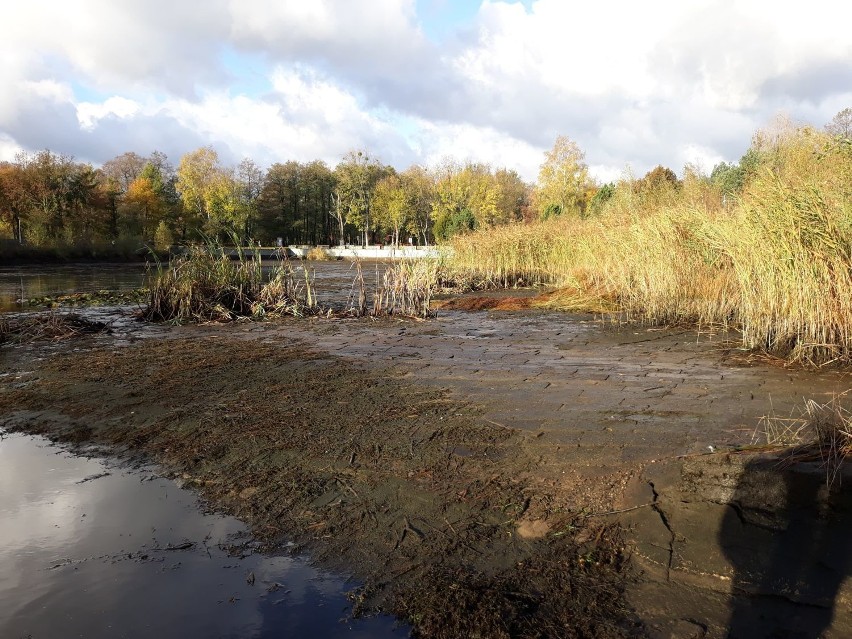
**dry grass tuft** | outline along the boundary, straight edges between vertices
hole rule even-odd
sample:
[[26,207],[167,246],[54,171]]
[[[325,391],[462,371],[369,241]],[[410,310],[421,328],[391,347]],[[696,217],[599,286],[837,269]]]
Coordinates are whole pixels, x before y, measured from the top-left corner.
[[307,252],[306,259],[312,261],[336,261],[338,258],[331,254],[327,248],[317,246],[312,248]]
[[753,443],[763,443],[773,446],[784,446],[792,448],[792,454],[788,462],[805,461],[812,459],[820,459],[826,471],[826,483],[830,487],[840,480],[841,472],[846,459],[852,454],[852,412],[842,404],[845,394],[832,396],[828,402],[820,403],[809,398],[800,414],[784,418],[773,415],[763,416],[753,436]]

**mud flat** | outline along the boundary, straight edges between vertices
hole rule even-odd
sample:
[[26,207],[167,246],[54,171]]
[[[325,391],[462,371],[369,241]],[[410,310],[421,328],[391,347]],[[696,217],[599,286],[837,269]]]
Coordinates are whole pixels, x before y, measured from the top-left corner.
[[[706,503],[710,509],[695,527],[708,531],[695,544],[690,571],[725,575],[740,593],[756,582],[768,593],[771,581],[759,576],[761,561],[745,568],[734,558],[719,569],[719,530],[730,524],[731,503],[763,503],[738,488],[743,472],[729,473],[727,493],[697,498],[719,485],[718,473],[693,469],[721,458],[752,469],[736,449],[750,442],[759,418],[772,411],[785,415],[805,397],[825,398],[850,386],[843,372],[792,371],[748,362],[719,336],[697,336],[693,331],[610,330],[590,317],[550,313],[497,313],[449,311],[434,321],[304,321],[165,329],[128,328],[60,344],[3,347],[4,371],[0,393],[0,426],[71,442],[95,442],[120,451],[143,453],[193,485],[208,500],[248,523],[261,540],[294,540],[325,565],[342,568],[367,584],[355,594],[357,611],[387,610],[411,622],[414,636],[552,637],[567,636],[725,636],[740,602],[717,585],[685,586],[675,580],[681,547],[693,549],[691,528],[675,529],[681,503]],[[767,597],[780,606],[764,608],[767,625],[809,606],[833,611],[825,636],[843,636],[850,623],[842,551],[835,585],[818,596]],[[776,516],[773,531],[790,528],[787,491],[760,507]],[[819,513],[842,520],[846,502],[825,493]],[[773,473],[758,482],[787,487],[782,474]],[[760,614],[741,627],[761,635]],[[653,594],[677,591],[689,596],[662,599]],[[823,621],[803,621],[805,632]]]

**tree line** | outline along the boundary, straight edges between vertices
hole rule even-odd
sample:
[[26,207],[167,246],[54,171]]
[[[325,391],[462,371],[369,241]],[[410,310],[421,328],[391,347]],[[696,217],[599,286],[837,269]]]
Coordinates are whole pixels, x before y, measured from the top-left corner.
[[[249,158],[232,167],[224,165],[213,147],[201,147],[182,156],[176,168],[163,153],[156,151],[145,157],[129,151],[96,167],[47,150],[17,155],[13,162],[0,162],[0,237],[37,247],[123,242],[160,248],[211,238],[260,244],[344,244],[403,243],[432,244],[472,230],[563,215],[595,215],[616,192],[616,184],[599,184],[590,178],[582,149],[568,137],[560,136],[545,156],[535,184],[525,183],[515,170],[449,159],[430,169],[415,165],[400,172],[364,151],[349,151],[333,169],[321,161],[275,163],[265,171]],[[720,163],[703,179],[715,185],[721,198],[735,197],[759,162],[754,146],[736,163]],[[641,198],[660,200],[677,191],[681,182],[673,170],[659,165],[640,178],[626,177],[619,183]],[[829,133],[847,141],[852,133],[852,109],[844,109],[825,127]]]
[[123,153],[97,168],[49,150],[18,154],[13,162],[0,162],[0,236],[24,244],[45,247],[68,244],[128,241],[160,248],[214,238],[228,242],[302,244],[434,243],[458,232],[523,219],[532,189],[513,170],[492,168],[483,164],[461,164],[448,160],[432,171],[416,165],[400,172],[362,151],[350,151],[333,170],[321,161],[275,163],[264,171],[249,158],[232,167],[224,165],[213,147],[203,147],[183,155],[176,168],[161,151],[145,157],[133,152]]

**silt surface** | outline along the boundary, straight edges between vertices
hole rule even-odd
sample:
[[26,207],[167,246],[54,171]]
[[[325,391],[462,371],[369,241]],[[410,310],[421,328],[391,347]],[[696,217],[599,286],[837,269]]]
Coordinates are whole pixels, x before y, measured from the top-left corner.
[[356,613],[387,610],[411,623],[413,636],[638,636],[663,632],[631,596],[630,544],[616,524],[621,510],[634,507],[628,490],[656,464],[732,451],[751,443],[761,415],[791,413],[805,397],[820,399],[849,388],[844,372],[792,370],[749,361],[726,336],[639,327],[613,328],[590,316],[530,311],[512,313],[447,311],[434,320],[310,320],[175,327],[147,327],[122,319],[109,333],[57,343],[8,346],[0,350],[5,374],[0,382],[0,426],[150,459],[184,480],[218,508],[249,523],[255,536],[273,545],[286,539],[308,549],[318,562],[352,573],[365,585],[352,595]]

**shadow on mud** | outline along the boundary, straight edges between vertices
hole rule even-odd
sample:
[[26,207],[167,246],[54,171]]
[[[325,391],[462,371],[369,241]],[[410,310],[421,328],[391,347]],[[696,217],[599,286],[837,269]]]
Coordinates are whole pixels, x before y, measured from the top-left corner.
[[830,490],[820,472],[781,471],[777,464],[756,460],[745,465],[720,528],[719,544],[734,569],[732,609],[728,626],[730,638],[763,637],[820,637],[831,628],[836,609],[849,603],[838,603],[838,594],[844,580],[852,571],[852,492],[836,485]]

